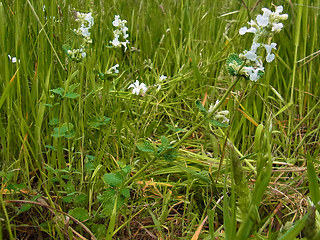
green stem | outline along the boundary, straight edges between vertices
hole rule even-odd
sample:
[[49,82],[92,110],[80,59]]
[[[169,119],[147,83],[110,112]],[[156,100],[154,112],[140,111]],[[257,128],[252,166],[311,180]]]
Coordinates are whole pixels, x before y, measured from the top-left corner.
[[[217,109],[218,109],[228,96],[234,86],[237,84],[241,77],[237,77],[235,81],[230,85],[223,96],[220,101],[208,115],[204,118],[196,125],[183,136],[179,141],[174,144],[173,148],[177,148],[179,146],[193,133],[200,127],[209,119],[214,115]],[[152,160],[145,165],[130,178],[124,183],[124,186],[126,186],[135,179],[142,173],[158,159],[158,157],[154,157]],[[168,149],[158,154],[161,156],[167,153]]]

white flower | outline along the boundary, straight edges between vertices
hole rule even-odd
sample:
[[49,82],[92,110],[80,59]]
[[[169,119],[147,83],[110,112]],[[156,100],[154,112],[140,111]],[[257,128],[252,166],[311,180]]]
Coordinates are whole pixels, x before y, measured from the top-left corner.
[[258,57],[256,53],[251,51],[246,51],[244,55],[246,58],[252,61],[256,61],[257,57]]
[[90,37],[90,34],[89,29],[91,28],[87,27],[86,27],[82,24],[80,28],[79,28],[81,32],[81,35],[84,37]]
[[163,81],[163,80],[167,79],[167,76],[163,75],[162,74],[159,78],[159,81]]
[[229,119],[225,116],[229,114],[229,111],[225,110],[226,111],[221,111],[216,114],[215,117],[217,119],[222,119],[222,123],[229,123]]
[[248,59],[252,61],[256,61],[258,56],[257,56],[256,52],[258,48],[259,48],[261,44],[256,42],[253,42],[251,47],[250,51],[246,51],[244,52],[244,56]]
[[134,94],[139,95],[142,89],[142,94],[144,95],[146,93],[147,89],[148,89],[144,83],[141,83],[141,85],[137,79],[135,82],[136,83],[131,84],[128,88],[128,89],[133,88],[132,90],[132,94]]
[[239,34],[242,35],[243,35],[248,32],[251,33],[256,33],[257,31],[257,29],[253,27],[250,27],[249,29],[246,27],[242,27],[241,29],[240,27]]
[[120,20],[121,22],[120,17],[119,15],[115,15],[115,20],[112,22],[113,26],[118,27],[120,24]]
[[274,54],[271,54],[271,50],[274,49],[276,49],[276,45],[278,44],[274,43],[271,43],[270,45],[266,44],[264,44],[264,46],[266,50],[267,54],[266,61],[268,62],[272,62],[274,60],[275,56]]
[[16,63],[18,61],[20,64],[20,60],[15,57],[11,57],[11,55],[8,55],[9,60],[10,59],[12,63]]
[[210,106],[208,112],[210,113],[214,110],[212,109],[216,109],[214,108],[221,102],[218,100],[217,99],[214,105],[210,104]]
[[81,57],[84,58],[86,57],[86,53],[83,48],[80,49]]
[[[216,112],[214,116],[217,119],[222,119],[222,123],[229,123],[229,119],[225,116],[229,115],[229,111],[228,110],[224,110],[222,111]],[[216,107],[220,102],[219,100],[216,100],[215,104],[210,104],[210,106],[208,112],[211,113]]]
[[269,23],[269,18],[272,13],[272,11],[267,8],[262,8],[263,13],[264,11],[263,15],[258,15],[256,18],[257,22],[259,25],[264,27],[268,25]]
[[273,23],[272,26],[272,32],[280,32],[283,27],[283,24],[281,23]]
[[127,40],[125,42],[121,42],[121,44],[125,47],[124,51],[128,50],[127,49],[127,44],[131,43]]
[[117,68],[119,67],[119,64],[117,64],[115,65],[109,69],[112,70],[113,70],[116,74],[120,72],[119,71]]
[[162,90],[161,89],[161,84],[154,84],[155,88],[156,86],[156,91]]
[[111,42],[113,46],[118,47],[119,47],[121,43],[120,42],[118,38],[120,37],[117,35],[115,35],[115,37]]
[[94,23],[94,18],[92,17],[92,13],[90,12],[91,13],[87,13],[84,18],[89,24],[88,28],[89,27],[90,29],[92,25],[93,27]]
[[250,78],[250,80],[255,81],[257,81],[259,78],[259,74],[258,76],[259,71],[260,71],[264,72],[264,67],[260,67],[256,68],[252,67],[244,67],[243,69],[246,71]]

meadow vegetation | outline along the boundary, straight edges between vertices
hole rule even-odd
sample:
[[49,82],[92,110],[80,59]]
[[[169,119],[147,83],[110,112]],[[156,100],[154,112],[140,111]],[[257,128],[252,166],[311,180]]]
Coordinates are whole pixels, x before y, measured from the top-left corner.
[[[320,240],[319,142],[320,118],[320,44],[319,40],[320,0],[233,0],[225,1],[203,0],[108,0],[53,0],[0,0],[0,239],[228,239],[277,239],[286,240],[299,239]],[[283,14],[289,14],[280,32],[266,38],[268,44],[262,54],[264,69],[249,68],[234,55],[250,49],[254,36],[245,26],[266,8],[275,11],[277,6],[283,6]],[[241,73],[230,70],[229,62],[238,62]],[[282,25],[274,25],[278,30]]]

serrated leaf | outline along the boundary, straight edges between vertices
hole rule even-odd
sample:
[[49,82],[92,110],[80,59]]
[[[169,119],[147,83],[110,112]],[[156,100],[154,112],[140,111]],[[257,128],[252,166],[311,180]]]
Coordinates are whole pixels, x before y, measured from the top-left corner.
[[144,141],[142,144],[138,144],[137,147],[140,150],[144,152],[148,152],[155,153],[156,151],[156,149],[149,141],[145,140]]
[[122,170],[125,174],[128,174],[131,170],[131,166],[129,165],[127,165],[123,167]]
[[120,187],[122,184],[124,179],[123,178],[120,173],[106,173],[108,174],[104,174],[103,179],[105,182],[106,183],[113,187]]
[[165,136],[161,136],[161,144],[163,148],[166,148],[170,147],[170,144],[168,140]]
[[59,127],[54,128],[53,133],[52,132],[51,136],[56,138],[63,137],[71,138],[75,136],[75,132],[73,131],[74,127],[74,125],[70,123],[64,123]]
[[121,194],[126,198],[129,198],[130,196],[130,190],[128,188],[124,188],[121,190]]
[[98,127],[102,125],[106,125],[111,119],[112,118],[108,118],[104,116],[102,118],[98,118],[96,117],[89,120],[88,123],[89,126],[97,128]]
[[76,98],[80,96],[78,93],[71,92],[67,92],[64,96],[66,98],[72,99]]
[[85,172],[90,172],[95,170],[95,167],[93,163],[91,162],[87,162],[89,163],[85,163],[84,168]]
[[219,127],[227,127],[230,125],[223,123],[222,123],[214,119],[210,119],[209,122],[213,125]]
[[76,134],[73,130],[72,132],[70,132],[64,135],[64,137],[68,138],[69,139],[74,138]]
[[73,196],[66,196],[62,198],[62,201],[66,203],[68,203],[72,202],[73,198]]
[[52,89],[49,91],[57,94],[61,96],[61,98],[64,94],[64,89],[60,87],[59,88],[53,89]]
[[80,85],[81,84],[78,83],[70,85],[67,89],[68,92],[73,92],[76,88],[80,86]]
[[237,54],[233,53],[229,55],[226,61],[227,69],[229,73],[229,74],[234,76],[238,75],[238,71],[239,67],[243,64],[243,62]]
[[58,118],[54,118],[49,121],[49,125],[57,125],[59,123],[59,119]]
[[107,233],[106,225],[104,224],[94,224],[92,227],[92,231],[97,239],[100,240],[105,239],[105,237]]
[[197,108],[205,115],[203,116],[207,116],[208,112],[204,107],[201,102],[200,100],[196,100],[195,105],[196,103]]
[[82,193],[83,194],[80,194],[74,198],[74,202],[77,204],[84,204],[87,200],[87,195]]
[[89,214],[88,214],[87,210],[83,209],[85,208],[78,207],[76,208],[75,208],[69,211],[68,213],[72,216],[79,220],[79,221],[83,221],[89,218]]

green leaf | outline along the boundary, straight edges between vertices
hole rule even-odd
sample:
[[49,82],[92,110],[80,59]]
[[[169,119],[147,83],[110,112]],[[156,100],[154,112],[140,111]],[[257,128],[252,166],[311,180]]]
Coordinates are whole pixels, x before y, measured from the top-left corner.
[[49,121],[49,125],[57,125],[59,123],[59,119],[58,118],[54,118]]
[[210,119],[209,122],[213,125],[219,127],[227,127],[230,125],[223,123],[222,123],[214,119]]
[[59,88],[53,89],[52,89],[49,91],[57,94],[61,96],[62,98],[64,94],[64,89],[60,87]]
[[29,210],[32,206],[32,204],[26,203],[28,204],[23,204],[19,210],[17,214],[19,215],[20,214],[24,212]]
[[87,195],[83,193],[81,194],[77,195],[79,196],[74,197],[74,200],[75,204],[84,204],[87,200]]
[[75,208],[69,211],[68,213],[72,216],[79,220],[79,221],[83,221],[88,219],[89,218],[89,214],[88,214],[87,210],[83,209],[85,208],[78,207],[76,208]]
[[[73,92],[76,88],[80,86],[80,85],[81,84],[78,83],[70,85],[67,89],[68,92]],[[75,73],[77,73],[76,71]]]
[[106,226],[105,224],[94,224],[92,227],[92,231],[97,239],[100,240],[105,239],[106,233],[107,233]]
[[226,61],[227,69],[230,75],[235,76],[239,74],[238,71],[238,70],[241,66],[243,63],[243,62],[237,54],[233,53],[229,55]]
[[74,127],[74,125],[70,123],[64,123],[59,127],[54,128],[53,133],[50,135],[53,137],[58,138],[62,137],[71,138],[75,136],[75,132],[73,131]]
[[138,144],[137,147],[140,150],[144,152],[146,152],[155,153],[156,151],[155,145],[154,147],[149,141],[145,140],[144,141],[142,144]]
[[161,145],[165,148],[171,148],[170,144],[168,140],[165,136],[161,136]]
[[67,92],[64,96],[66,98],[72,99],[76,98],[80,96],[78,93],[71,92]]
[[309,217],[309,213],[297,221],[296,222],[293,227],[292,227],[280,238],[277,240],[290,240],[295,239],[298,235],[303,229],[304,228]]
[[123,188],[121,191],[122,196],[126,197],[124,198],[129,198],[130,196],[130,190],[127,188]]
[[50,145],[45,145],[45,147],[50,149],[54,151],[56,151],[56,148]]
[[72,202],[73,198],[73,196],[66,196],[62,198],[62,201],[66,203],[68,203]]
[[122,175],[118,172],[116,173],[110,173],[104,174],[103,179],[105,182],[106,183],[113,187],[120,187],[122,184],[124,179]]
[[208,112],[204,107],[201,102],[200,100],[196,100],[195,105],[196,103],[196,105],[200,111],[201,112],[205,115],[203,116],[207,116]]
[[98,75],[101,80],[104,80],[105,78],[105,74],[99,71],[95,70],[93,72]]
[[308,152],[307,159],[307,172],[309,184],[308,185],[311,197],[311,199],[314,204],[317,204],[320,200],[320,195],[318,179],[316,170],[315,170],[313,161],[309,153]]
[[89,126],[94,127],[96,128],[100,126],[105,125],[112,119],[110,118],[108,118],[104,116],[101,118],[96,117],[89,120],[88,123]]

